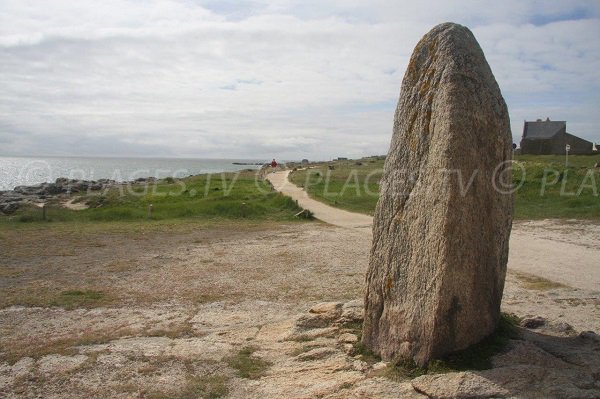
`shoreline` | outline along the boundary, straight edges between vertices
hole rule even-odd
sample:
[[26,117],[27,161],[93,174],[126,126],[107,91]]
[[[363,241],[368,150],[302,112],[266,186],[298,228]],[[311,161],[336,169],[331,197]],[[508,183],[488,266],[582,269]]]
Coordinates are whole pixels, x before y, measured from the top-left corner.
[[20,186],[31,186],[46,183],[53,183],[58,178],[65,178],[91,181],[103,179],[114,180],[120,182],[135,180],[142,177],[166,178],[167,177],[180,178],[191,175],[210,173],[235,172],[247,168],[258,169],[267,162],[259,159],[205,159],[171,158],[135,158],[83,157],[8,157],[0,156],[0,191],[10,191]]
[[174,183],[184,179],[200,176],[214,174],[249,172],[253,172],[260,175],[268,165],[264,164],[260,169],[245,168],[234,171],[226,171],[192,174],[182,177],[175,177],[169,176],[161,178],[152,176],[144,177],[139,177],[133,180],[119,181],[105,178],[94,180],[72,179],[60,177],[53,182],[45,182],[32,185],[19,185],[10,190],[0,190],[0,216],[10,216],[23,206],[32,206],[43,207],[46,203],[58,201],[63,207],[74,210],[88,209],[82,204],[73,202],[73,195],[92,195],[101,193],[114,188],[156,184],[160,182]]

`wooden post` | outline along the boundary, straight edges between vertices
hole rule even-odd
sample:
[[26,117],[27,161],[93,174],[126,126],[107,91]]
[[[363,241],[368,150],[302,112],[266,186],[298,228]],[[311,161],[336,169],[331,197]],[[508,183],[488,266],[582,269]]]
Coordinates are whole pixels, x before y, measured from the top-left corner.
[[149,204],[148,209],[148,218],[151,219],[152,217],[153,205],[151,204]]
[[241,215],[244,219],[246,216],[246,204],[244,201],[241,205]]
[[42,206],[42,218],[45,222],[47,218],[47,216],[46,203],[45,202]]

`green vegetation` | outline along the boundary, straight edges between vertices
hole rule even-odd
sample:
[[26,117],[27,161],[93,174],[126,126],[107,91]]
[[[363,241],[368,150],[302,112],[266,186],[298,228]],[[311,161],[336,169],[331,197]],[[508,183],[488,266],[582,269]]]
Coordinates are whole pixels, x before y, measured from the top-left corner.
[[565,167],[565,158],[561,156],[536,156],[526,155],[516,157],[518,167],[514,168],[513,175],[513,183],[517,186],[521,185],[516,194],[515,219],[561,218],[590,219],[600,219],[600,168],[594,168],[595,163],[600,162],[600,156],[569,156],[569,167]]
[[521,272],[513,272],[523,287],[529,290],[538,290],[542,291],[561,288],[568,288],[568,286],[545,278],[530,274]]
[[100,291],[94,290],[69,290],[59,291],[48,289],[45,290],[37,284],[33,283],[27,287],[31,289],[27,292],[19,294],[8,295],[0,300],[0,307],[4,307],[14,305],[33,307],[61,307],[66,309],[85,308],[91,308],[109,305],[115,299]]
[[104,302],[106,300],[105,296],[102,292],[93,290],[68,290],[60,293],[50,304],[53,306],[63,307],[67,309],[71,309],[79,307],[85,307],[97,305]]
[[[295,220],[294,215],[301,210],[292,199],[272,191],[268,183],[257,178],[254,172],[241,172],[210,175],[201,175],[178,180],[174,179],[166,179],[148,185],[138,184],[117,187],[77,198],[76,202],[84,202],[90,205],[90,209],[80,210],[67,209],[57,205],[47,207],[47,222],[102,222],[190,220],[240,220],[244,219],[257,221],[272,220]],[[0,225],[14,225],[20,222],[31,223],[44,223],[42,209],[35,207],[29,207],[18,210],[14,215],[0,217]]]
[[242,378],[254,379],[258,379],[264,375],[266,370],[271,366],[271,363],[252,355],[258,348],[251,346],[247,346],[242,349],[236,354],[226,359],[227,364],[232,368],[236,370],[238,375]]
[[[377,373],[390,379],[400,381],[417,377],[426,374],[434,374],[458,371],[488,369],[492,367],[491,361],[492,357],[504,351],[510,339],[519,339],[518,327],[519,319],[513,315],[502,313],[499,323],[495,331],[480,342],[464,350],[450,354],[441,359],[431,361],[427,367],[418,367],[412,359],[399,359]],[[360,338],[362,333],[362,325],[357,323],[345,327],[351,329],[360,339],[354,345],[354,353],[361,355],[361,359],[367,363],[374,364],[382,359],[363,345]]]
[[229,378],[226,376],[218,374],[203,376],[189,376],[184,387],[180,391],[175,394],[169,394],[159,391],[155,391],[143,394],[143,397],[150,399],[216,399],[227,395],[229,391],[227,385]]
[[220,398],[228,394],[227,381],[228,383],[228,377],[221,375],[211,375],[207,376],[193,377],[189,378],[183,391],[176,397],[183,399],[193,399],[197,398],[212,399]]
[[413,378],[427,374],[438,374],[458,371],[475,370],[483,370],[492,368],[492,357],[504,351],[510,339],[518,339],[519,335],[517,327],[519,321],[515,316],[503,313],[497,328],[492,334],[480,342],[464,350],[448,355],[441,359],[432,361],[425,367],[419,367],[410,359],[400,359],[381,371],[382,375],[393,380],[400,381]]
[[[382,174],[384,160],[380,156],[353,161],[337,161],[329,163],[317,164],[315,168],[307,169],[294,172],[290,175],[290,180],[295,184],[306,189],[311,197],[331,205],[351,211],[372,214],[378,199],[379,184]],[[330,164],[334,169],[329,169]]]
[[[600,219],[600,168],[593,167],[600,161],[600,155],[590,156],[569,156],[569,166],[565,167],[565,156],[539,156],[525,155],[515,157],[516,164],[513,170],[513,182],[516,192],[515,219],[569,218],[582,219]],[[372,215],[378,199],[379,183],[382,174],[384,161],[378,156],[354,161],[338,161],[316,164],[312,168],[293,172],[290,178],[296,185],[304,187],[311,197],[331,205],[348,210]]]
[[362,343],[362,322],[352,322],[350,323],[346,323],[343,327],[349,330],[358,337],[358,341],[354,343],[354,354],[360,355],[362,360],[370,364],[373,364],[381,361],[381,357],[373,352]]
[[506,347],[510,339],[519,339],[519,333],[517,327],[519,320],[516,316],[504,313],[501,316],[498,326],[492,334],[480,342],[462,351],[451,354],[441,359],[430,363],[427,369],[428,373],[436,373],[452,371],[477,370],[482,370],[492,368],[491,360],[493,356],[502,352]]

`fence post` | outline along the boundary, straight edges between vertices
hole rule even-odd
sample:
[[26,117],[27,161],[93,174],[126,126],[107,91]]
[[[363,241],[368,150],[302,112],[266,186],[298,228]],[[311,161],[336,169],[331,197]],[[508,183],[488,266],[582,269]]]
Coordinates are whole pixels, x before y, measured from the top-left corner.
[[151,204],[149,204],[148,209],[148,218],[151,219],[152,217],[153,205]]
[[45,202],[42,206],[42,218],[45,222],[47,218],[47,216],[46,203]]

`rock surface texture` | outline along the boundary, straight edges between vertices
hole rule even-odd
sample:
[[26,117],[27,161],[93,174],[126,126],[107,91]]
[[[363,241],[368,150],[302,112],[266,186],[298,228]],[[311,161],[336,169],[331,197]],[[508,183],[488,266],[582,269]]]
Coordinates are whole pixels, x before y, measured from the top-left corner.
[[494,76],[476,39],[466,27],[451,23],[445,23],[435,27],[420,40],[412,55],[404,77],[394,122],[394,131],[384,170],[379,201],[374,215],[373,242],[366,280],[365,321],[362,342],[384,359],[411,358],[420,366],[432,359],[468,347],[490,334],[498,323],[508,255],[508,244],[512,221],[513,197],[508,191],[510,183],[511,137],[508,111]]

